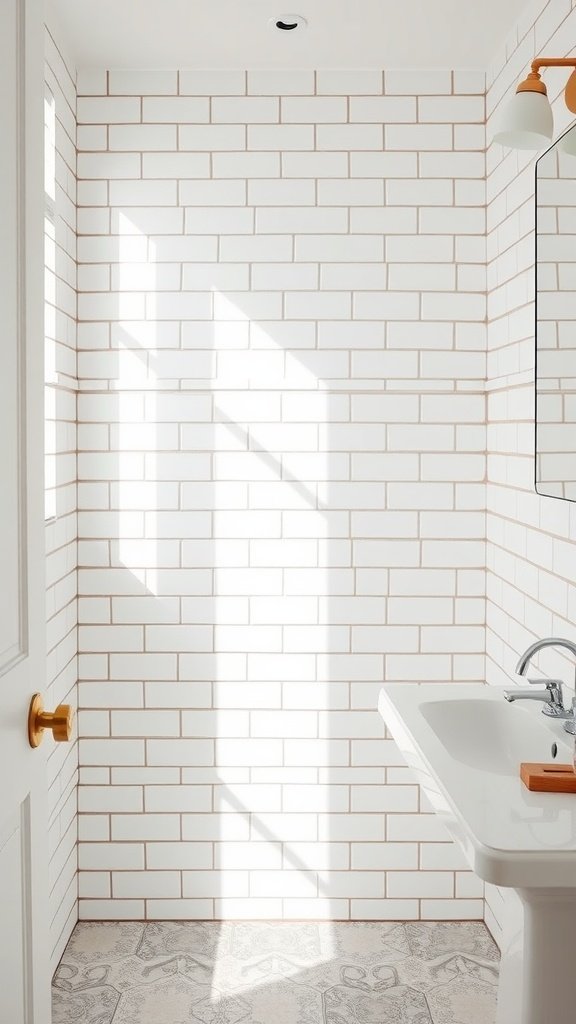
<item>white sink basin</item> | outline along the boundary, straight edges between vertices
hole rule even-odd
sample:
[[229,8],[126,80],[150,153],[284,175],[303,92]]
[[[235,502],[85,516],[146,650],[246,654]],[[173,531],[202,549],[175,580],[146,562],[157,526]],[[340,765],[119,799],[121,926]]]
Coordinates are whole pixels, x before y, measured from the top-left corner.
[[517,777],[519,765],[522,761],[551,760],[551,742],[549,731],[545,728],[540,715],[536,717],[518,704],[512,705],[503,700],[488,700],[484,697],[471,697],[467,699],[431,700],[421,703],[421,714],[451,757],[461,765],[498,775]]
[[576,949],[576,795],[528,792],[518,775],[521,761],[552,762],[552,745],[556,742],[558,762],[572,762],[573,746],[561,723],[542,715],[542,704],[533,701],[507,703],[502,689],[474,684],[387,684],[380,693],[379,709],[408,764],[413,768],[432,805],[463,850],[472,869],[485,881],[514,888],[520,898],[505,929],[498,1008],[498,1024],[573,1024],[576,1020],[576,990],[573,984],[573,960]]
[[418,779],[454,838],[463,846],[472,868],[482,879],[503,886],[576,886],[576,794],[546,794],[529,792],[518,775],[521,761],[552,761],[551,746],[556,741],[559,761],[570,762],[573,752],[561,724],[543,716],[541,703],[504,701],[502,689],[479,685],[391,684],[382,689],[378,707],[408,763],[417,771]]

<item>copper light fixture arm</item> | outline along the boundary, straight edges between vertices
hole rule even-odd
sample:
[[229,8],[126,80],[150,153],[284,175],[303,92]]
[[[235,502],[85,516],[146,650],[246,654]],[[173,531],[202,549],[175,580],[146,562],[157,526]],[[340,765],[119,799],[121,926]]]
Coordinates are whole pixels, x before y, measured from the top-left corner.
[[531,64],[531,69],[536,75],[541,67],[576,67],[576,57],[566,58],[543,58],[535,58]]
[[576,113],[576,57],[560,58],[552,58],[540,57],[534,59],[531,64],[531,70],[526,79],[518,84],[517,93],[528,92],[540,93],[546,97],[547,91],[545,83],[541,80],[540,69],[551,67],[569,67],[574,69],[568,80],[564,94],[566,105],[571,112]]

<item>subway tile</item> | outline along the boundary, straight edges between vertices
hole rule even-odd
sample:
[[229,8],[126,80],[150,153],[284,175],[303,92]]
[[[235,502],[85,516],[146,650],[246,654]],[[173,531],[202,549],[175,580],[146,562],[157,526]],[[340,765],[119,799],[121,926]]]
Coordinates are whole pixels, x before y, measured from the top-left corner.
[[[365,178],[385,178],[392,177],[406,179],[417,177],[418,173],[418,154],[411,152],[407,153],[391,152],[351,152],[350,157],[350,177]],[[446,177],[446,173],[440,176]]]
[[93,843],[108,842],[110,839],[110,819],[108,815],[99,814],[95,815],[85,813],[77,817],[77,834],[79,843],[86,842]]
[[[197,125],[178,125],[178,147],[180,151],[205,151],[209,153],[215,151],[233,151],[246,149],[246,128],[240,124],[225,124]],[[175,148],[173,136],[170,134],[170,145],[150,147],[156,149],[168,149]],[[164,130],[168,132],[176,132],[176,127]],[[234,177],[238,176],[235,172]]]
[[453,183],[449,178],[439,179],[411,179],[407,180],[390,178],[386,182],[386,196],[388,205],[411,206],[451,206],[454,202],[454,188]]
[[156,96],[165,95],[174,95],[177,91],[177,72],[152,69],[139,70],[135,69],[111,69],[108,73],[108,87],[110,95],[120,96],[125,95],[133,96],[150,95]]
[[358,95],[381,94],[383,87],[382,71],[374,69],[343,69],[326,69],[318,70],[316,74],[317,80],[317,91],[319,95]]
[[163,921],[168,920],[203,920],[210,919],[214,909],[214,901],[210,899],[146,899],[146,911],[147,919]]
[[253,179],[278,177],[280,173],[280,154],[276,152],[212,152],[212,174],[215,179],[242,178]]
[[78,798],[78,812],[137,812],[143,810],[141,787],[134,786],[91,786],[85,785],[79,787]]
[[281,101],[281,121],[286,123],[306,124],[304,123],[322,124],[334,122],[345,122],[347,118],[347,100],[343,97],[308,96],[304,98],[283,97]]
[[309,289],[314,292],[318,286],[318,268],[316,264],[269,263],[252,266],[252,287],[256,290],[294,290]]
[[207,814],[187,814],[182,817],[182,837],[185,841],[202,842],[243,842],[248,841],[250,833],[250,826],[247,816],[240,813],[236,814],[227,813],[223,814],[218,810]]
[[184,898],[196,899],[203,897],[220,898],[224,900],[246,897],[249,895],[249,877],[247,872],[241,871],[227,870],[226,872],[212,871],[184,871],[182,875],[182,886]]
[[353,208],[350,212],[350,224],[354,239],[362,239],[363,235],[373,234],[387,236],[396,234],[405,235],[412,233],[416,235],[418,218],[418,212],[416,208],[405,206],[387,207]]
[[201,842],[186,842],[180,840],[176,842],[147,842],[145,847],[147,867],[151,870],[198,870],[211,868],[213,856],[211,843]]
[[180,875],[178,871],[149,870],[138,872],[125,871],[112,873],[112,891],[114,899],[153,898],[178,898],[181,892]]
[[431,94],[437,96],[450,93],[452,89],[451,72],[443,69],[394,69],[385,70],[385,90],[388,95],[415,95]]
[[143,179],[134,181],[112,181],[109,185],[109,201],[111,206],[166,206],[175,205],[177,201],[176,182],[170,181]]
[[301,95],[307,96],[314,93],[314,71],[305,69],[261,69],[248,71],[247,76],[248,85],[247,89],[248,95],[278,96]]
[[[193,206],[243,206],[246,201],[246,183],[242,180],[184,180],[179,182],[179,200],[182,205]],[[216,232],[216,227],[210,229]]]
[[348,172],[348,155],[344,152],[282,152],[282,175],[286,178],[330,178],[334,177],[341,178],[346,177]]
[[109,129],[109,147],[112,151],[116,150],[124,152],[129,151],[166,151],[176,147],[176,127],[165,125],[121,124],[112,124]]
[[280,739],[274,738],[241,738],[239,739],[217,739],[216,744],[216,764],[224,766],[229,765],[250,765],[254,763],[265,764],[269,766],[282,764],[282,743]]
[[421,899],[421,914],[423,920],[482,920],[484,913],[484,903],[482,899]]
[[206,710],[182,711],[182,734],[198,737],[204,736],[209,738],[217,734],[218,738],[249,736],[249,715],[247,710],[228,711],[220,709],[218,711]]
[[369,814],[333,814],[325,813],[318,816],[318,835],[322,841],[351,842],[368,842],[373,841],[380,842],[384,841],[385,823],[384,816]]
[[113,736],[179,736],[179,717],[177,711],[165,711],[153,709],[149,710],[116,710],[111,712],[111,727]]
[[299,234],[340,233],[345,231],[347,223],[347,218],[345,210],[334,207],[323,207],[319,206],[314,208],[304,207],[264,207],[256,210],[256,234],[282,234],[292,232]]
[[484,234],[485,210],[481,207],[468,209],[454,208],[441,210],[430,207],[423,207],[420,213],[420,229],[423,234],[431,233],[436,234],[443,232],[456,235],[473,234]]
[[257,123],[272,124],[279,121],[280,101],[274,97],[224,97],[214,96],[211,102],[211,119],[213,123],[231,124],[235,123],[252,125]]
[[441,154],[428,152],[421,153],[419,157],[420,165],[420,173],[423,178],[472,178],[483,179],[485,171],[485,162],[483,153],[473,153],[464,151]]
[[120,153],[105,152],[107,153],[79,153],[77,163],[78,178],[97,179],[135,178],[139,176],[140,170],[140,160],[137,154],[124,152]]
[[[107,126],[102,124],[88,124],[82,125],[78,124],[76,132],[76,139],[78,148],[83,150],[90,151],[105,150],[108,148],[107,143]],[[79,193],[82,190],[78,190],[77,197],[78,205],[92,205],[86,202],[86,189],[81,197]]]
[[372,122],[385,124],[398,123],[404,124],[416,121],[416,97],[394,97],[387,95],[382,97],[375,96],[351,97],[350,102],[350,122]]
[[222,95],[226,96],[237,95],[244,95],[246,91],[246,75],[244,71],[228,69],[229,70],[221,69],[217,70],[180,70],[179,75],[179,90],[181,95],[194,95],[207,96]]
[[80,872],[78,878],[78,898],[108,899],[111,895],[111,889],[110,876],[109,872],[92,871],[88,872]]
[[175,179],[208,178],[210,174],[210,158],[207,153],[165,152],[144,152],[142,158],[142,178],[166,178]]
[[212,765],[214,761],[214,741],[210,739],[187,739],[176,738],[172,739],[146,739],[147,763],[152,766],[157,765]]
[[418,844],[404,843],[351,843],[351,870],[416,870],[418,866]]
[[79,754],[80,764],[91,765],[101,765],[120,764],[131,765],[144,764],[144,741],[140,739],[123,740],[115,739],[82,739],[79,744]]
[[461,122],[467,124],[478,122],[484,122],[484,96],[460,96],[432,97],[420,96],[418,100],[418,112],[419,120],[423,122]]
[[180,775],[178,768],[164,767],[159,768],[143,767],[113,767],[111,770],[111,780],[113,784],[127,785],[166,784],[175,784],[179,781]]
[[453,134],[451,125],[445,124],[428,125],[424,124],[403,125],[398,124],[385,125],[385,143],[386,149],[408,151],[450,151],[453,147]]
[[387,838],[391,841],[442,842],[446,842],[448,835],[444,825],[436,815],[432,814],[419,815],[409,814],[389,814],[387,818]]
[[355,150],[380,150],[382,146],[382,124],[342,124],[338,125],[326,124],[318,124],[316,130],[316,147],[320,150],[346,151]]
[[[360,235],[356,234],[348,235],[331,234],[330,236],[311,234],[297,236],[295,240],[295,261],[304,261],[344,262],[367,261],[381,262],[383,258],[383,239],[376,236],[372,237],[368,234]],[[362,210],[356,210],[352,212],[358,213]]]
[[211,702],[211,685],[207,682],[196,682],[192,684],[184,680],[177,682],[146,682],[144,686],[146,707],[172,708],[201,707],[209,706]]
[[315,712],[305,710],[299,711],[284,710],[280,711],[259,711],[253,710],[251,714],[251,734],[256,737],[312,737],[317,735],[318,729],[317,716]]
[[280,842],[268,841],[251,841],[249,842],[236,842],[216,843],[214,847],[215,867],[220,870],[239,869],[257,870],[266,869],[270,870],[280,868],[282,863],[282,851]]
[[288,233],[283,235],[261,235],[239,236],[223,235],[220,239],[220,259],[224,262],[252,262],[288,261],[292,259],[293,242],[292,238]]
[[351,912],[353,919],[357,920],[396,921],[401,921],[419,920],[419,905],[418,900],[404,899],[363,899],[351,899]]
[[94,69],[81,69],[77,72],[76,81],[76,87],[77,95],[105,95],[107,91],[108,81],[108,73],[106,70]]
[[99,96],[97,97],[79,97],[77,103],[77,119],[79,124],[127,124],[131,122],[141,122],[141,103],[138,97],[115,98]]
[[314,150],[314,127],[310,125],[293,125],[289,124],[275,125],[256,125],[248,125],[247,134],[247,148],[254,151],[265,150],[273,151],[278,150]]
[[79,903],[79,920],[96,921],[123,920],[132,921],[144,918],[145,904],[143,900],[133,899],[81,899]]
[[244,920],[248,915],[252,920],[265,919],[280,919],[282,912],[282,900],[278,898],[251,898],[247,899],[237,898],[215,899],[215,913],[217,919]]
[[418,872],[394,871],[387,872],[386,881],[386,894],[391,898],[451,898],[454,894],[454,876],[452,872],[430,872],[419,870]]
[[191,123],[195,124],[210,121],[209,98],[197,98],[179,97],[167,98],[155,96],[143,98],[142,105],[142,122],[156,124],[161,123],[182,124]]
[[315,189],[314,182],[310,180],[284,179],[271,178],[271,179],[256,180],[248,182],[248,201],[251,206],[276,206],[285,204],[289,206],[308,205],[313,206],[315,202]]
[[147,814],[112,815],[111,819],[112,831],[112,839],[121,841],[157,839],[174,840],[179,838],[180,830],[180,820],[176,814],[157,814],[145,813]]
[[383,203],[384,193],[382,181],[372,180],[340,179],[330,179],[323,181],[319,181],[317,191],[319,206],[375,206]]

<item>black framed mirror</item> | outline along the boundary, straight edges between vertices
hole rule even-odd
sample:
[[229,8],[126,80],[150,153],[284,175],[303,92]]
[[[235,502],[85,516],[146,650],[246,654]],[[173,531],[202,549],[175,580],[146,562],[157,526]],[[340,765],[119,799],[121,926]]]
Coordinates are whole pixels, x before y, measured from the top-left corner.
[[576,501],[576,125],[567,130],[536,162],[535,181],[536,222],[535,361],[535,489],[541,495]]

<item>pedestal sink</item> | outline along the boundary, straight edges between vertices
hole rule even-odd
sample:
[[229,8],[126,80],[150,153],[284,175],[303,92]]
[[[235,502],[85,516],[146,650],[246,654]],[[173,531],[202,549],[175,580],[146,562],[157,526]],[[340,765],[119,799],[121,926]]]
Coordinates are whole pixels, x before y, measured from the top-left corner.
[[515,889],[518,896],[505,924],[496,1024],[576,1024],[576,795],[528,792],[519,776],[520,761],[552,761],[552,744],[557,743],[559,763],[572,761],[572,746],[560,723],[541,715],[541,704],[505,702],[503,689],[475,684],[387,684],[381,691],[378,708],[405,758],[455,841],[460,845],[472,869],[485,881]]

